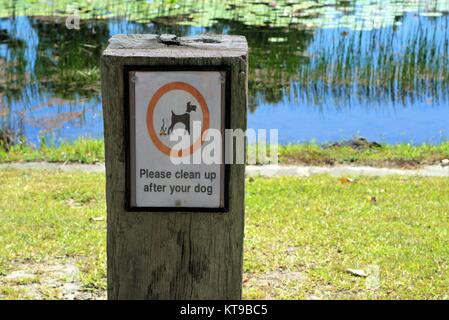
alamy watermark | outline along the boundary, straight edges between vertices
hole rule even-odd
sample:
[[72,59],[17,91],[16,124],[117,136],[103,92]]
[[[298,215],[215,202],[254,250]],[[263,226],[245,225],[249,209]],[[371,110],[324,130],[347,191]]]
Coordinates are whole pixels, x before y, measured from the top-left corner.
[[224,136],[220,130],[211,128],[202,132],[201,121],[193,121],[192,132],[187,135],[184,129],[174,129],[170,135],[170,141],[174,143],[170,155],[170,161],[174,164],[255,164],[278,164],[278,129],[248,129],[244,131],[240,129],[225,129]]
[[74,29],[79,30],[80,28],[80,14],[78,6],[74,5],[67,5],[66,10],[66,11],[69,15],[66,19],[65,24],[67,29]]

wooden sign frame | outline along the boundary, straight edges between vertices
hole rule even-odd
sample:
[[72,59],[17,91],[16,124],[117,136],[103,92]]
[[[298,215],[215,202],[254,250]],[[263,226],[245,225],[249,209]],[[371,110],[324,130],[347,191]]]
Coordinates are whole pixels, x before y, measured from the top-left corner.
[[[225,163],[226,155],[226,140],[225,129],[231,129],[230,123],[231,115],[231,68],[228,66],[204,66],[184,65],[180,66],[166,65],[150,66],[130,65],[126,65],[123,72],[124,94],[124,104],[125,124],[124,128],[126,161],[125,162],[125,210],[129,212],[208,212],[225,213],[229,211],[230,165]],[[194,207],[138,206],[132,205],[132,188],[135,187],[135,176],[134,163],[136,156],[132,133],[135,127],[132,108],[134,108],[134,85],[131,78],[133,72],[150,72],[153,71],[161,72],[204,71],[216,71],[225,73],[224,89],[222,92],[221,117],[222,129],[222,156],[220,190],[222,199],[219,207]]]

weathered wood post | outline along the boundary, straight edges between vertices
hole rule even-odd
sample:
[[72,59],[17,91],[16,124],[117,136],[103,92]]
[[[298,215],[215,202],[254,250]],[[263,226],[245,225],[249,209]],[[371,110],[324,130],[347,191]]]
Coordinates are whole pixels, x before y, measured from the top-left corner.
[[[215,129],[223,133],[225,129],[246,129],[247,95],[247,40],[240,36],[200,36],[180,38],[170,35],[118,35],[111,38],[101,60],[102,90],[106,156],[107,241],[108,299],[241,299],[244,217],[244,164],[174,164],[172,159],[182,159],[200,154],[206,128]],[[191,136],[189,148],[177,147],[171,139],[175,135],[180,139]],[[223,158],[228,150],[223,150]]]

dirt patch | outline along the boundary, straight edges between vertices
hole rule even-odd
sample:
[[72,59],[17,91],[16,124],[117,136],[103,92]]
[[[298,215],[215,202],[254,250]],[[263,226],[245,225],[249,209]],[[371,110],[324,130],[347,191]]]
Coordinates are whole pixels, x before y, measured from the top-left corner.
[[[83,289],[80,279],[80,271],[73,259],[69,261],[37,264],[39,263],[29,264],[17,264],[12,271],[8,273],[4,276],[0,276],[0,286],[6,286],[14,290],[21,292],[24,298],[33,299],[49,299],[80,300],[106,299],[106,291],[90,291]],[[0,292],[0,299],[2,298]]]
[[373,141],[369,141],[366,139],[362,137],[358,138],[356,138],[349,140],[339,142],[335,142],[331,144],[323,146],[325,148],[350,147],[359,151],[373,149],[380,148],[381,144],[377,142]]
[[281,291],[283,296],[296,296],[299,291],[303,288],[307,278],[306,274],[302,272],[278,270],[259,274],[245,274],[244,277],[243,286],[250,290],[251,289],[255,289],[263,291],[266,294],[264,299],[275,299],[279,296]]

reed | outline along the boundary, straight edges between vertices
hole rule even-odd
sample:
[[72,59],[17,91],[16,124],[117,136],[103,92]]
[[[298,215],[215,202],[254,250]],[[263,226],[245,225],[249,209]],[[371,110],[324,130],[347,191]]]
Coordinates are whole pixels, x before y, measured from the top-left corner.
[[[399,30],[395,27],[391,27],[366,31],[357,31],[338,28],[332,31],[326,30],[316,30],[314,41],[309,47],[310,63],[299,65],[299,89],[304,102],[310,102],[310,92],[323,99],[331,97],[334,105],[340,106],[350,103],[354,98],[362,101],[376,101],[381,104],[387,102],[404,104],[427,100],[430,104],[436,101],[446,101],[448,97],[449,64],[445,63],[449,58],[448,41],[448,31],[449,17],[443,17],[443,21],[429,20],[415,24],[409,24],[409,30]],[[320,103],[327,103],[324,99]]]

